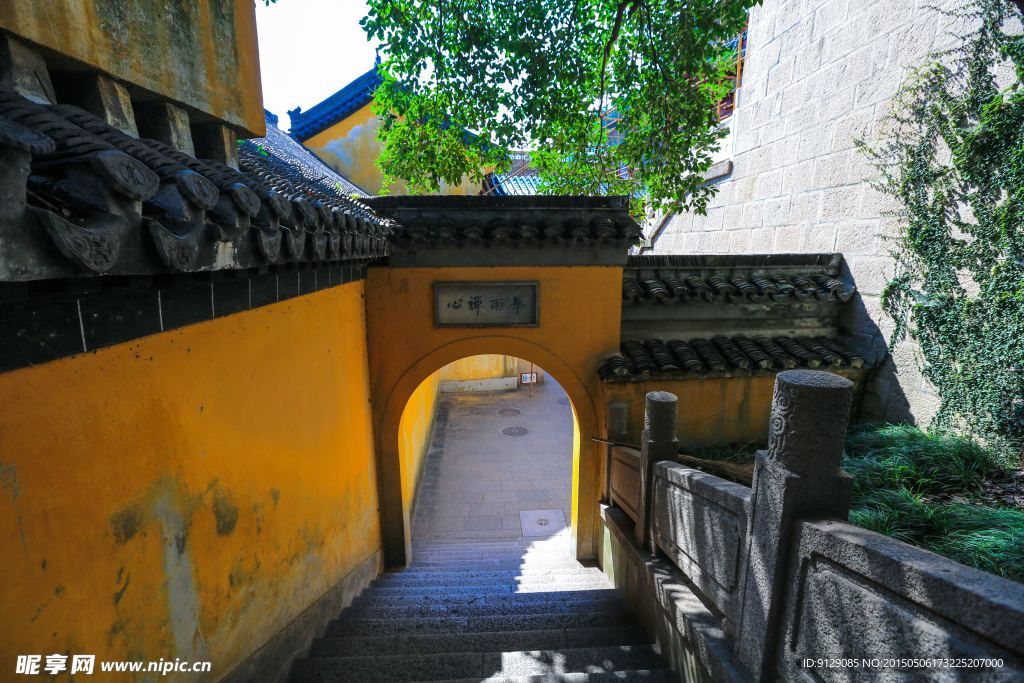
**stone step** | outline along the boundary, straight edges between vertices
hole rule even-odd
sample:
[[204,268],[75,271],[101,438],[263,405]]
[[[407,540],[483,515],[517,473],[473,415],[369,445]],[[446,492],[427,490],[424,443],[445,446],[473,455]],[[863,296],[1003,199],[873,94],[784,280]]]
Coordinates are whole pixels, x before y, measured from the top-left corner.
[[540,571],[532,570],[526,573],[517,571],[499,572],[482,572],[474,573],[460,572],[456,574],[448,572],[421,572],[413,574],[395,573],[382,575],[371,584],[376,587],[407,586],[461,586],[509,584],[513,585],[557,583],[562,582],[569,583],[601,580],[607,577],[598,569],[593,569]]
[[512,543],[496,543],[446,547],[441,546],[425,548],[417,544],[412,551],[414,555],[446,554],[469,555],[476,553],[515,554],[529,553],[540,554],[556,554],[571,555],[571,548],[566,544],[548,545],[520,544]]
[[629,671],[634,670],[655,670],[663,668],[661,657],[654,647],[649,645],[524,651],[486,652],[465,652],[379,656],[335,657],[319,657],[299,660],[294,663],[290,683],[317,683],[357,681],[368,683],[396,683],[470,678],[487,679],[496,676],[541,676],[549,674]]
[[468,552],[474,549],[507,550],[514,550],[518,551],[528,549],[570,552],[570,546],[567,541],[560,539],[547,539],[502,538],[498,539],[430,539],[421,540],[417,539],[414,543],[413,552],[454,551]]
[[571,547],[566,543],[553,543],[521,541],[504,538],[485,542],[477,541],[465,543],[459,543],[457,539],[451,539],[432,545],[426,545],[419,541],[414,542],[413,553],[458,553],[467,554],[475,552],[499,552],[503,553],[522,552],[547,552],[571,554]]
[[[486,679],[485,683],[679,683],[679,679],[670,669],[654,669],[592,673],[566,673],[531,676],[493,676]],[[433,683],[482,683],[480,678],[465,679],[430,682]]]
[[583,566],[574,561],[554,561],[532,560],[511,562],[503,561],[478,559],[473,561],[457,562],[411,562],[406,568],[405,572],[428,571],[432,572],[443,571],[509,571],[539,569],[579,569]]
[[415,563],[434,562],[475,562],[481,560],[493,562],[519,563],[524,562],[575,562],[575,558],[566,553],[499,553],[482,552],[478,553],[439,553],[421,554],[413,553],[410,561]]
[[375,607],[432,605],[515,604],[546,602],[588,601],[616,599],[620,597],[617,590],[607,584],[595,589],[570,590],[515,593],[510,586],[475,587],[464,593],[464,589],[450,587],[440,588],[422,588],[368,589],[352,602],[352,607]]
[[435,587],[401,586],[382,588],[369,588],[360,594],[359,599],[388,597],[405,598],[413,602],[419,602],[451,598],[459,601],[470,602],[488,597],[510,596],[520,598],[524,601],[545,602],[553,600],[597,600],[617,594],[611,584],[604,582],[593,582],[596,586],[552,591],[550,586],[537,591],[518,591],[516,586],[449,586]]
[[598,628],[455,633],[321,638],[313,642],[309,657],[338,657],[449,653],[542,650],[554,650],[648,644],[650,640],[644,630],[637,626],[616,626]]
[[544,601],[507,601],[503,604],[415,604],[411,605],[407,602],[398,606],[365,606],[355,603],[342,613],[350,618],[383,619],[489,616],[554,613],[584,613],[590,611],[615,611],[626,609],[625,604],[621,599]]
[[611,588],[611,583],[604,577],[569,577],[561,579],[549,579],[545,581],[532,581],[519,583],[512,581],[500,582],[494,579],[469,579],[465,581],[439,582],[427,581],[405,582],[391,582],[369,585],[372,590],[420,589],[437,593],[459,593],[488,592],[491,588],[496,593],[555,593],[561,591],[587,591]]
[[617,626],[630,626],[636,623],[633,613],[624,609],[601,611],[592,611],[581,613],[555,612],[519,615],[501,615],[458,617],[412,618],[365,618],[352,616],[346,609],[340,618],[329,622],[324,637],[338,637],[442,633],[492,632],[524,630],[584,629]]
[[506,594],[529,594],[541,592],[561,592],[579,590],[596,590],[609,589],[614,587],[606,578],[590,578],[551,580],[539,582],[509,583],[497,583],[492,580],[471,580],[464,583],[453,582],[446,585],[436,585],[432,582],[427,582],[371,584],[370,590],[377,590],[379,595],[399,595],[404,594],[415,595],[417,590],[425,594],[440,594],[444,593],[457,594],[485,593]]
[[517,571],[521,573],[533,571],[579,571],[595,567],[586,567],[578,562],[550,562],[544,563],[531,561],[526,563],[519,560],[512,562],[498,562],[491,560],[478,560],[470,562],[428,562],[422,564],[431,564],[436,566],[419,566],[421,562],[411,563],[396,573],[420,573],[427,572],[442,573],[448,571]]

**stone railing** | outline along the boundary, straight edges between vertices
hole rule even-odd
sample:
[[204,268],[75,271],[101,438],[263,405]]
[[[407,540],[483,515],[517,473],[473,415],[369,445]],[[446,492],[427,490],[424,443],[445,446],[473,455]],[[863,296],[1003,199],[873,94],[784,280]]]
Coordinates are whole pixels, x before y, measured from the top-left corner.
[[847,523],[853,479],[840,468],[854,383],[833,373],[797,370],[779,373],[775,388],[768,449],[757,453],[752,489],[675,463],[678,447],[675,437],[677,397],[664,392],[650,392],[640,452],[614,447],[610,465],[611,503],[630,509],[637,551],[666,555],[721,622],[721,632],[731,651],[723,657],[722,647],[695,649],[727,661],[703,662],[707,671],[741,671],[729,680],[775,681],[779,680],[1024,681],[1024,586]]

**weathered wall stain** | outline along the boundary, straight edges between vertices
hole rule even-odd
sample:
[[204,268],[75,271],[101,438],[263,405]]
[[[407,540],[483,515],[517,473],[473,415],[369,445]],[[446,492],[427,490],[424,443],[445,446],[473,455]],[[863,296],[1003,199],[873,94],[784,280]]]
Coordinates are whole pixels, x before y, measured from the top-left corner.
[[219,536],[227,536],[232,534],[237,523],[239,509],[229,501],[223,490],[219,489],[214,493],[212,508],[216,521],[216,531]]
[[182,514],[180,498],[168,493],[158,498],[154,503],[152,511],[155,519],[161,523],[161,541],[166,579],[167,603],[170,619],[170,626],[174,641],[174,654],[179,657],[195,660],[206,660],[207,649],[200,623],[200,600],[196,584],[192,559],[187,547],[179,552],[178,538],[187,533],[188,523]]
[[18,522],[19,532],[24,551],[28,556],[28,548],[20,512],[18,508],[17,500],[21,494],[16,467],[14,463],[5,466],[0,461],[0,487],[11,492],[10,499]]
[[[16,472],[4,463],[3,490],[17,491],[27,548],[19,539],[20,522],[13,506],[0,505],[0,556],[4,557],[5,580],[0,587],[0,662],[37,649],[44,642],[51,652],[88,652],[107,660],[210,659],[215,669],[199,681],[220,680],[380,547],[362,282],[355,282],[295,300],[148,337],[143,340],[0,375],[0,453],[21,453]],[[137,353],[154,360],[141,365],[133,360]],[[310,352],[295,356],[297,346]]]
[[144,522],[144,513],[141,505],[136,501],[132,501],[110,516],[110,525],[115,541],[119,545],[124,545],[133,538],[142,529]]
[[[132,573],[128,573],[124,580],[124,585],[118,590],[114,592],[113,600],[115,605],[119,603],[124,594],[127,591]],[[118,577],[116,583],[120,584],[122,571],[119,571]]]

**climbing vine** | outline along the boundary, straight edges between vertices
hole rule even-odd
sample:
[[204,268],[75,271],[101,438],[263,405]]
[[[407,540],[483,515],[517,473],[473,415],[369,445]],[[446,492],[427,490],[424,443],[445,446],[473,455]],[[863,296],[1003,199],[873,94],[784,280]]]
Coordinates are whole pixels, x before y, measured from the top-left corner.
[[1020,88],[1024,57],[1021,12],[1008,0],[975,0],[943,13],[956,46],[930,54],[926,64],[910,74],[895,99],[880,142],[872,146],[859,142],[882,175],[874,185],[897,201],[900,230],[891,243],[897,269],[881,295],[883,308],[896,322],[892,345],[909,335],[920,344],[923,373],[937,389],[942,402],[933,425],[940,430],[967,430],[985,439],[992,447],[1020,449],[1024,442],[1024,170],[1024,89]]

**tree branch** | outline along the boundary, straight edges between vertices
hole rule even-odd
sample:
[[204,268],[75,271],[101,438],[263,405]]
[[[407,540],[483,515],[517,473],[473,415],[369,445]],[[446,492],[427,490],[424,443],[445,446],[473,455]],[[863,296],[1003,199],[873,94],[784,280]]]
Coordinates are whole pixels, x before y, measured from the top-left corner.
[[[603,120],[604,116],[602,111],[606,82],[605,76],[608,60],[614,45],[618,38],[625,15],[626,8],[632,6],[630,16],[643,4],[644,0],[621,0],[618,5],[612,31],[604,47],[600,73],[600,93],[598,103],[598,131],[597,151],[600,156],[603,134]],[[604,176],[604,165],[602,160],[600,175]]]

